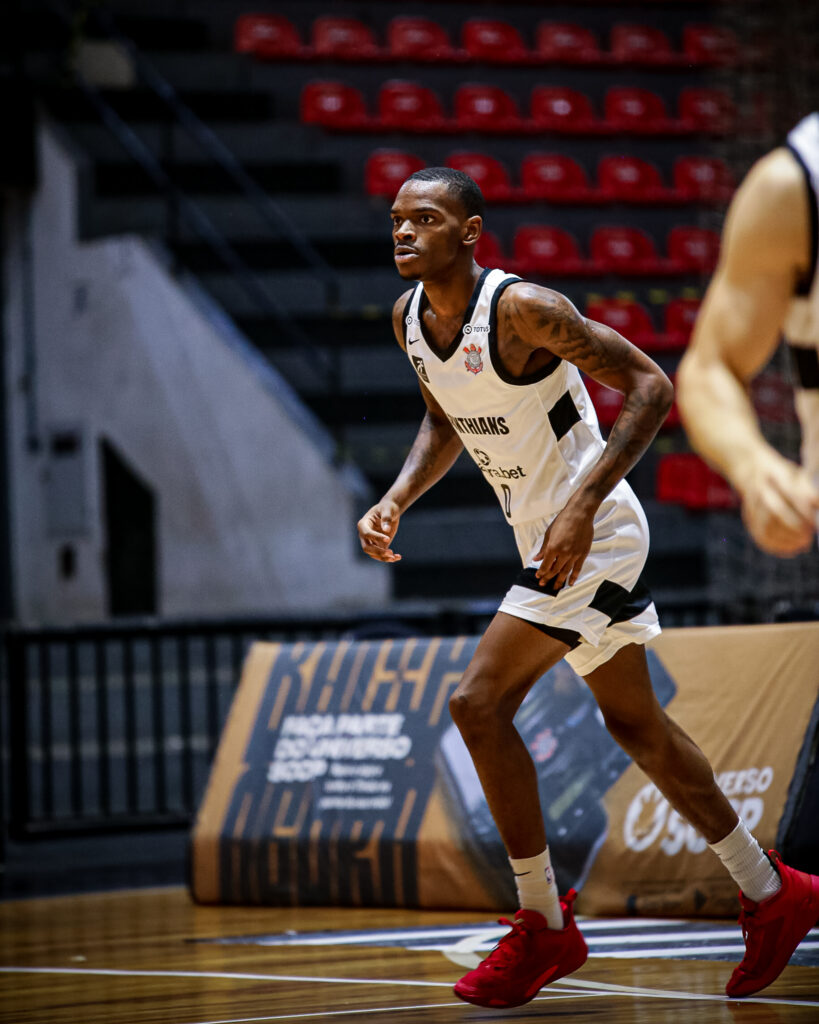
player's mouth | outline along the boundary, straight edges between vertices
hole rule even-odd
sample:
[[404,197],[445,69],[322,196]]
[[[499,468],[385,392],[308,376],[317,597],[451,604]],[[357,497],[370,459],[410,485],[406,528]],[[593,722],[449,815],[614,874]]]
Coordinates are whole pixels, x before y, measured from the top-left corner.
[[396,246],[394,253],[395,262],[399,264],[409,262],[418,257],[419,253],[410,247],[406,246]]

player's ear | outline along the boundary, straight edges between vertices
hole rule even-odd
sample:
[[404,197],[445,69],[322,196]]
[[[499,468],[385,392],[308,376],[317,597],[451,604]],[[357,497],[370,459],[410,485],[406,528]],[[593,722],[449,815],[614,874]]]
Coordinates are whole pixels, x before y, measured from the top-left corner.
[[463,244],[474,245],[480,237],[482,230],[482,218],[478,215],[471,217],[464,223],[463,236]]

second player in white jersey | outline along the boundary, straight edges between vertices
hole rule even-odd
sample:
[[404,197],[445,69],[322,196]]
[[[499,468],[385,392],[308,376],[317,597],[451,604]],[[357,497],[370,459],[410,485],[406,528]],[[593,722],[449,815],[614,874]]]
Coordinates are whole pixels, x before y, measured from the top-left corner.
[[804,119],[789,133],[787,142],[788,148],[804,174],[808,202],[810,229],[810,264],[807,272],[799,283],[788,308],[784,324],[785,337],[791,347],[795,372],[795,404],[802,431],[802,462],[810,474],[814,485],[819,489],[819,269],[816,264],[819,246],[819,111]]

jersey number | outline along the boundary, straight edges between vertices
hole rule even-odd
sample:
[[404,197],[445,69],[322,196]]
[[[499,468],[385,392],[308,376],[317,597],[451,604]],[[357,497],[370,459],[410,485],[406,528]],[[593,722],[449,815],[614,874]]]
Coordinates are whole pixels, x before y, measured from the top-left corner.
[[500,484],[503,495],[503,506],[507,518],[511,518],[511,488],[505,484]]

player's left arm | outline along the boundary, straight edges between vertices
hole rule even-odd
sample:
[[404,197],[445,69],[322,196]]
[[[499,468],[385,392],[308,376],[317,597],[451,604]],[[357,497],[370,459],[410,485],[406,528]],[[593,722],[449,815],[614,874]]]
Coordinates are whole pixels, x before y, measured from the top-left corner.
[[673,387],[667,376],[654,361],[612,328],[583,317],[569,300],[559,292],[522,282],[507,289],[502,328],[513,343],[532,350],[543,348],[572,363],[593,379],[624,394],[624,401],[601,457],[550,527],[539,555],[543,560],[537,574],[542,583],[554,577],[556,586],[576,581],[592,543],[594,517],[601,503],[619,481],[623,479],[644,454],[669,411],[673,400]]

